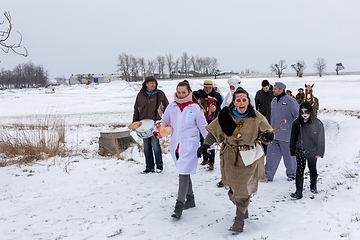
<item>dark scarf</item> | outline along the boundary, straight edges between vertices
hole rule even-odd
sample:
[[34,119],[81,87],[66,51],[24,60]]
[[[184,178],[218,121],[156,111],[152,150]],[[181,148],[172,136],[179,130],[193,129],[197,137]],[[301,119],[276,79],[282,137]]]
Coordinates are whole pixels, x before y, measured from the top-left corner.
[[279,95],[277,97],[276,95],[277,101],[278,102],[282,96],[283,96],[287,94],[284,92]]
[[[223,132],[228,136],[232,136],[232,135],[235,130],[237,126],[237,125],[233,120],[231,115],[234,115],[230,109],[228,108],[230,107],[224,107],[220,112],[218,117],[219,121],[219,124]],[[248,109],[249,114],[245,117],[250,117],[255,118],[256,115],[254,110],[249,104]]]

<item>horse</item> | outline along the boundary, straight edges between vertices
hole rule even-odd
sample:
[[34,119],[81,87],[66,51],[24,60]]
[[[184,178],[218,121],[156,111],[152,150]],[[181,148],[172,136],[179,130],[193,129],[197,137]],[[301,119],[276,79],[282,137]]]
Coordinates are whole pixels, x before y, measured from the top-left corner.
[[317,115],[319,107],[319,103],[318,98],[316,98],[313,94],[313,88],[314,84],[310,85],[305,84],[305,95],[304,102],[309,102],[312,107],[315,114],[316,115]]

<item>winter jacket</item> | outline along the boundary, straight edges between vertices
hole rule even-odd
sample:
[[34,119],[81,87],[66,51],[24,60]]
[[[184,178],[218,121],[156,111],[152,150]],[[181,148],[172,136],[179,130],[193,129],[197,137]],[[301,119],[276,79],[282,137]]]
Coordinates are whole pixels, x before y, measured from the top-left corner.
[[[258,159],[254,159],[255,161],[246,167],[241,156],[238,152],[240,146],[254,146],[255,144],[260,142],[261,136],[264,132],[270,132],[272,129],[265,117],[257,111],[254,110],[245,117],[236,117],[229,108],[225,107],[220,113],[217,119],[216,119],[206,127],[210,135],[205,139],[204,144],[212,145],[214,140],[215,142],[222,143],[220,151],[220,164],[223,184],[230,187],[233,193],[231,194],[230,199],[235,205],[240,199],[249,197],[257,191],[258,181],[265,179],[264,172],[264,155]],[[238,121],[243,121],[243,125],[240,129],[236,126]],[[238,130],[241,135],[240,138],[237,138]],[[267,144],[270,142],[262,142]]]
[[[205,139],[208,133],[205,128],[207,124],[203,110],[199,106],[198,104],[191,104],[187,106],[181,111],[176,102],[172,102],[166,109],[161,121],[165,125],[171,125],[173,129],[173,132],[169,146],[169,149],[175,164],[177,174],[195,174],[198,163],[197,150],[200,144],[200,136],[199,131]],[[179,144],[178,154],[180,158],[176,159],[175,152]]]
[[295,120],[292,125],[290,144],[290,152],[292,156],[295,156],[295,149],[307,150],[313,156],[318,156],[323,157],[325,150],[325,137],[324,128],[322,123],[319,119],[315,117],[314,119],[306,122],[303,122],[299,124],[298,120]]
[[305,97],[305,93],[299,94],[301,93],[298,93],[295,98],[300,105],[303,101],[304,102]]
[[194,96],[199,100],[201,98],[207,98],[208,96],[215,97],[217,99],[216,104],[216,111],[213,118],[214,120],[217,117],[220,111],[221,107],[221,105],[223,101],[220,94],[216,91],[213,88],[212,91],[208,94],[207,95],[203,89],[199,89],[201,90],[195,91],[193,92]]
[[255,109],[265,116],[269,123],[270,123],[271,115],[271,102],[274,97],[274,95],[273,91],[268,91],[266,92],[261,89],[262,90],[258,90],[255,96]]
[[166,96],[163,91],[157,89],[157,81],[156,83],[156,87],[152,94],[149,97],[146,93],[145,88],[146,90],[146,86],[144,83],[142,88],[140,91],[137,95],[134,106],[133,121],[133,122],[138,121],[145,119],[159,120],[161,119],[161,115],[159,112],[163,113],[168,105],[168,100]]
[[288,95],[284,94],[284,95],[280,97],[279,102],[277,97],[274,97],[271,102],[271,121],[270,121],[272,128],[276,128],[282,120],[286,119],[286,123],[281,124],[283,125],[281,126],[287,130],[280,130],[275,132],[275,140],[283,141],[288,142],[290,141],[290,138],[292,122],[297,118],[299,110],[299,106],[295,99],[291,97]]

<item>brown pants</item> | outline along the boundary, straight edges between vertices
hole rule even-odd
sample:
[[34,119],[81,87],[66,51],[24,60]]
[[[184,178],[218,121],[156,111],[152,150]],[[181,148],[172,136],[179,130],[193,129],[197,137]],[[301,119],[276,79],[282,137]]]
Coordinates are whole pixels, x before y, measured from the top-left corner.
[[250,196],[242,198],[236,198],[236,200],[233,196],[233,193],[231,189],[231,187],[228,193],[229,199],[236,205],[238,210],[242,212],[244,215],[247,210],[250,203]]

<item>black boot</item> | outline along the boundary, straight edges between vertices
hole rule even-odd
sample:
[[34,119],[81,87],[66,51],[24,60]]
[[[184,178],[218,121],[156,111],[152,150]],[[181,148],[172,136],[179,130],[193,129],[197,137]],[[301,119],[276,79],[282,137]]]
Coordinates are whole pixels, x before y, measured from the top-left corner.
[[221,181],[217,183],[217,186],[220,188],[224,187],[224,185],[222,181],[221,179]]
[[317,175],[313,176],[310,176],[310,189],[312,193],[318,193],[317,190]]
[[186,196],[186,201],[183,208],[184,210],[187,209],[195,207],[194,195],[191,196],[189,195]]
[[245,214],[243,213],[237,208],[236,211],[236,216],[233,225],[228,230],[233,232],[233,234],[237,234],[243,232],[244,222]]
[[296,177],[295,181],[296,185],[296,192],[290,194],[291,197],[297,199],[301,199],[303,196],[302,191],[303,193],[303,184],[304,178],[302,177]]
[[177,200],[175,207],[174,213],[170,216],[177,219],[179,219],[181,217],[184,205],[184,204],[178,201]]

